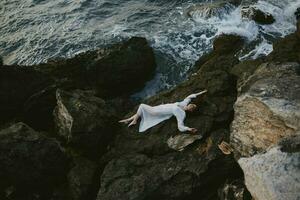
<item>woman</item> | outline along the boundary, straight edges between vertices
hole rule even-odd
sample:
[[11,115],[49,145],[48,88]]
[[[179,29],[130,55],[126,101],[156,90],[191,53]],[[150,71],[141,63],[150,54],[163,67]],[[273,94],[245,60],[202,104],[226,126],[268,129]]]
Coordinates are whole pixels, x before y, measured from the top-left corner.
[[191,100],[199,95],[203,94],[207,92],[207,90],[194,94],[192,94],[185,98],[183,101],[174,103],[164,104],[156,106],[151,106],[144,104],[140,104],[136,114],[131,117],[127,119],[121,120],[118,122],[127,124],[129,123],[128,127],[136,124],[139,118],[141,118],[141,120],[139,128],[139,132],[143,132],[161,122],[170,118],[174,115],[176,117],[179,131],[183,132],[188,131],[193,133],[197,132],[197,129],[188,127],[184,125],[184,120],[186,116],[185,110],[191,112],[195,110],[197,106],[194,104],[190,104]]

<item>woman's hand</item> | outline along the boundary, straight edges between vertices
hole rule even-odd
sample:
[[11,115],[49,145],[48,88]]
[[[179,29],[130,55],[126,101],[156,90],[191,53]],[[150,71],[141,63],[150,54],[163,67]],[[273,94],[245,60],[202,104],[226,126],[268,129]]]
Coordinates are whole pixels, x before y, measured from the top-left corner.
[[198,131],[196,128],[191,128],[188,130],[194,134]]
[[207,90],[203,90],[205,91],[202,91],[196,94],[199,95],[203,94],[207,92]]

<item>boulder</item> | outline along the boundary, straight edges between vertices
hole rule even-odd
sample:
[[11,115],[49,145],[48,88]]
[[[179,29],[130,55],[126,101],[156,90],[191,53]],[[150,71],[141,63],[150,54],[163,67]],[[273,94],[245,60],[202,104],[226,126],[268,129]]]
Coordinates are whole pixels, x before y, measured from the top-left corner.
[[47,137],[33,130],[25,124],[20,122],[12,125],[9,127],[0,131],[0,187],[1,193],[4,189],[7,196],[13,196],[17,199],[21,197],[24,199],[33,199],[34,195],[42,196],[49,194],[53,188],[61,184],[66,177],[67,172],[69,169],[69,159],[62,148],[56,140]]
[[[12,120],[14,117],[19,119],[24,117],[22,117],[23,106],[26,101],[33,95],[38,92],[44,89],[54,82],[48,77],[39,72],[38,72],[26,67],[14,66],[1,66],[0,69],[0,123],[6,122]],[[38,116],[42,118],[44,116]]]
[[264,63],[258,67],[252,76],[244,83],[240,89],[241,93],[234,106],[235,112],[235,116],[232,125],[232,129],[230,139],[235,151],[235,156],[252,156],[257,153],[263,152],[272,146],[277,144],[282,138],[297,134],[300,129],[300,78],[299,73],[300,67],[298,63],[285,63],[281,64],[271,63]]
[[244,172],[245,178],[245,183],[247,187],[254,199],[259,200],[276,200],[287,199],[294,200],[299,199],[300,183],[300,167],[299,169],[300,161],[300,152],[288,153],[280,151],[280,147],[274,147],[263,154],[258,154],[252,157],[248,158],[241,158],[238,162]]
[[82,157],[75,155],[73,156],[74,164],[74,165],[68,174],[68,182],[70,193],[70,199],[75,200],[90,200],[95,199],[95,197],[97,193],[97,185],[95,182],[95,178],[99,176],[97,173],[97,164],[83,157]]
[[142,152],[124,152],[123,156],[115,157],[109,161],[105,167],[101,177],[101,185],[97,199],[101,200],[112,199],[182,199],[189,198],[193,199],[201,197],[201,199],[209,199],[216,196],[216,187],[224,181],[224,177],[229,176],[229,172],[235,170],[234,165],[234,161],[232,157],[224,156],[218,149],[216,145],[225,136],[221,131],[217,131],[202,145],[198,144],[192,150],[179,152],[169,151],[168,153],[162,152],[153,155]]
[[[52,112],[56,104],[55,92],[58,87],[67,90],[71,90],[80,88],[85,89],[95,90],[98,96],[105,98],[117,98],[115,106],[121,107],[127,104],[129,95],[143,88],[145,82],[151,78],[156,66],[152,49],[144,38],[133,37],[127,41],[102,49],[86,52],[69,59],[62,59],[38,65],[22,67],[23,66],[0,66],[0,125],[13,120],[24,122],[37,130],[52,131],[54,125]],[[123,97],[124,96],[123,100],[119,100]]]
[[297,22],[296,27],[297,25],[297,35],[300,39],[300,6],[298,9],[297,7],[295,14]]
[[300,7],[298,8],[297,8],[295,12],[295,16],[298,21],[300,20]]
[[[232,156],[223,154],[218,147],[221,142],[229,139],[229,125],[233,117],[233,104],[236,98],[235,79],[230,73],[231,68],[240,61],[234,55],[237,50],[229,44],[232,44],[228,38],[238,38],[238,42],[243,40],[235,36],[223,36],[217,39],[216,44],[220,43],[220,46],[224,46],[223,52],[228,52],[223,54],[219,54],[214,51],[195,66],[199,70],[190,79],[171,90],[157,94],[144,102],[150,105],[157,105],[162,103],[175,102],[180,100],[192,93],[207,88],[208,92],[206,96],[195,100],[199,105],[198,110],[193,113],[188,115],[185,121],[186,125],[197,128],[199,132],[204,138],[196,141],[185,147],[183,151],[176,151],[168,147],[167,141],[170,137],[181,134],[177,129],[177,124],[175,119],[171,119],[161,123],[143,133],[138,133],[137,127],[129,128],[125,127],[121,129],[110,149],[101,160],[105,166],[100,179],[101,185],[97,199],[101,200],[110,199],[138,199],[142,200],[151,199],[216,199],[218,187],[225,182],[225,178],[238,171],[237,165]],[[137,110],[133,110],[129,115],[133,114]],[[227,43],[222,45],[220,41]],[[236,44],[236,48],[241,47]],[[224,49],[227,45],[228,49]]]
[[243,6],[241,10],[241,14],[243,18],[251,19],[252,20],[259,24],[266,25],[274,23],[275,21],[274,17],[269,13],[261,11],[261,10],[255,7],[247,6]]
[[296,62],[300,63],[300,37],[297,36],[297,33],[293,33],[281,39],[278,39],[273,45],[273,51],[267,56],[266,61],[271,62]]
[[99,98],[94,96],[93,92],[77,90],[70,92],[61,90],[57,90],[56,93],[57,105],[54,111],[55,124],[58,134],[70,145],[83,153],[89,157],[100,156],[106,150],[107,146],[114,136],[118,127],[118,123],[114,109],[114,108],[107,105],[105,101]]
[[180,134],[173,137],[171,136],[167,141],[168,146],[173,149],[179,151],[183,151],[184,149],[184,148],[193,143],[197,140],[201,139],[203,137],[199,134],[195,135],[187,134]]
[[146,81],[152,78],[156,67],[154,55],[152,48],[148,44],[145,38],[133,37],[127,41],[113,46],[106,49],[101,49],[80,54],[71,59],[52,61],[34,67],[35,69],[53,77],[57,80],[63,81],[65,86],[75,89],[94,89],[97,91],[97,95],[103,98],[119,97],[123,95],[127,96],[142,89]]
[[228,14],[233,10],[235,6],[233,6],[239,3],[236,1],[216,1],[218,2],[208,3],[204,3],[198,4],[191,6],[187,9],[187,15],[192,18],[200,18],[207,19],[213,17],[218,17],[220,18],[226,14]]

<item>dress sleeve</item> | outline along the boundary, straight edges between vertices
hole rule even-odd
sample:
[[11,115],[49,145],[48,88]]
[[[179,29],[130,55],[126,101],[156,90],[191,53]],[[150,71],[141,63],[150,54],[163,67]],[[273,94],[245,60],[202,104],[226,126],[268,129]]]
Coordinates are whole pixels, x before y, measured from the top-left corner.
[[175,110],[174,113],[175,118],[176,116],[177,122],[177,123],[179,131],[183,132],[191,130],[190,129],[190,128],[184,125],[185,114],[183,111],[177,110],[181,108],[179,108]]
[[197,97],[197,94],[192,94],[188,96],[183,100],[184,101],[179,102],[179,105],[183,107],[188,105],[191,101],[192,99]]

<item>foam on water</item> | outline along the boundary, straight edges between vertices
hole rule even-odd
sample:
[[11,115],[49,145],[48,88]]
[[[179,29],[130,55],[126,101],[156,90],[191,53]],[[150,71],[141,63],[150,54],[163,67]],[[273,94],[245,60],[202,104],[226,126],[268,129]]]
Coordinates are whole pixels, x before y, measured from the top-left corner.
[[247,45],[239,54],[240,60],[250,59],[269,54],[272,50],[272,42],[279,37],[282,37],[296,30],[294,13],[297,7],[300,7],[300,0],[271,0],[259,1],[252,5],[273,15],[276,21],[270,25],[259,25],[252,21],[241,18],[241,7],[235,7],[228,4],[223,8],[217,9],[215,15],[207,17],[210,13],[203,14],[196,11],[189,16],[187,12],[191,7],[197,5],[202,0],[177,0],[173,1],[143,0],[119,0],[113,1],[101,0],[0,0],[0,7],[0,55],[4,57],[4,63],[9,64],[17,63],[24,65],[35,64],[59,57],[71,57],[78,53],[106,46],[133,36],[139,36],[146,37],[154,49],[158,67],[156,76],[138,96],[150,96],[159,90],[165,89],[173,86],[185,79],[188,72],[198,58],[212,49],[212,42],[214,38],[223,33],[241,35],[247,39]]

